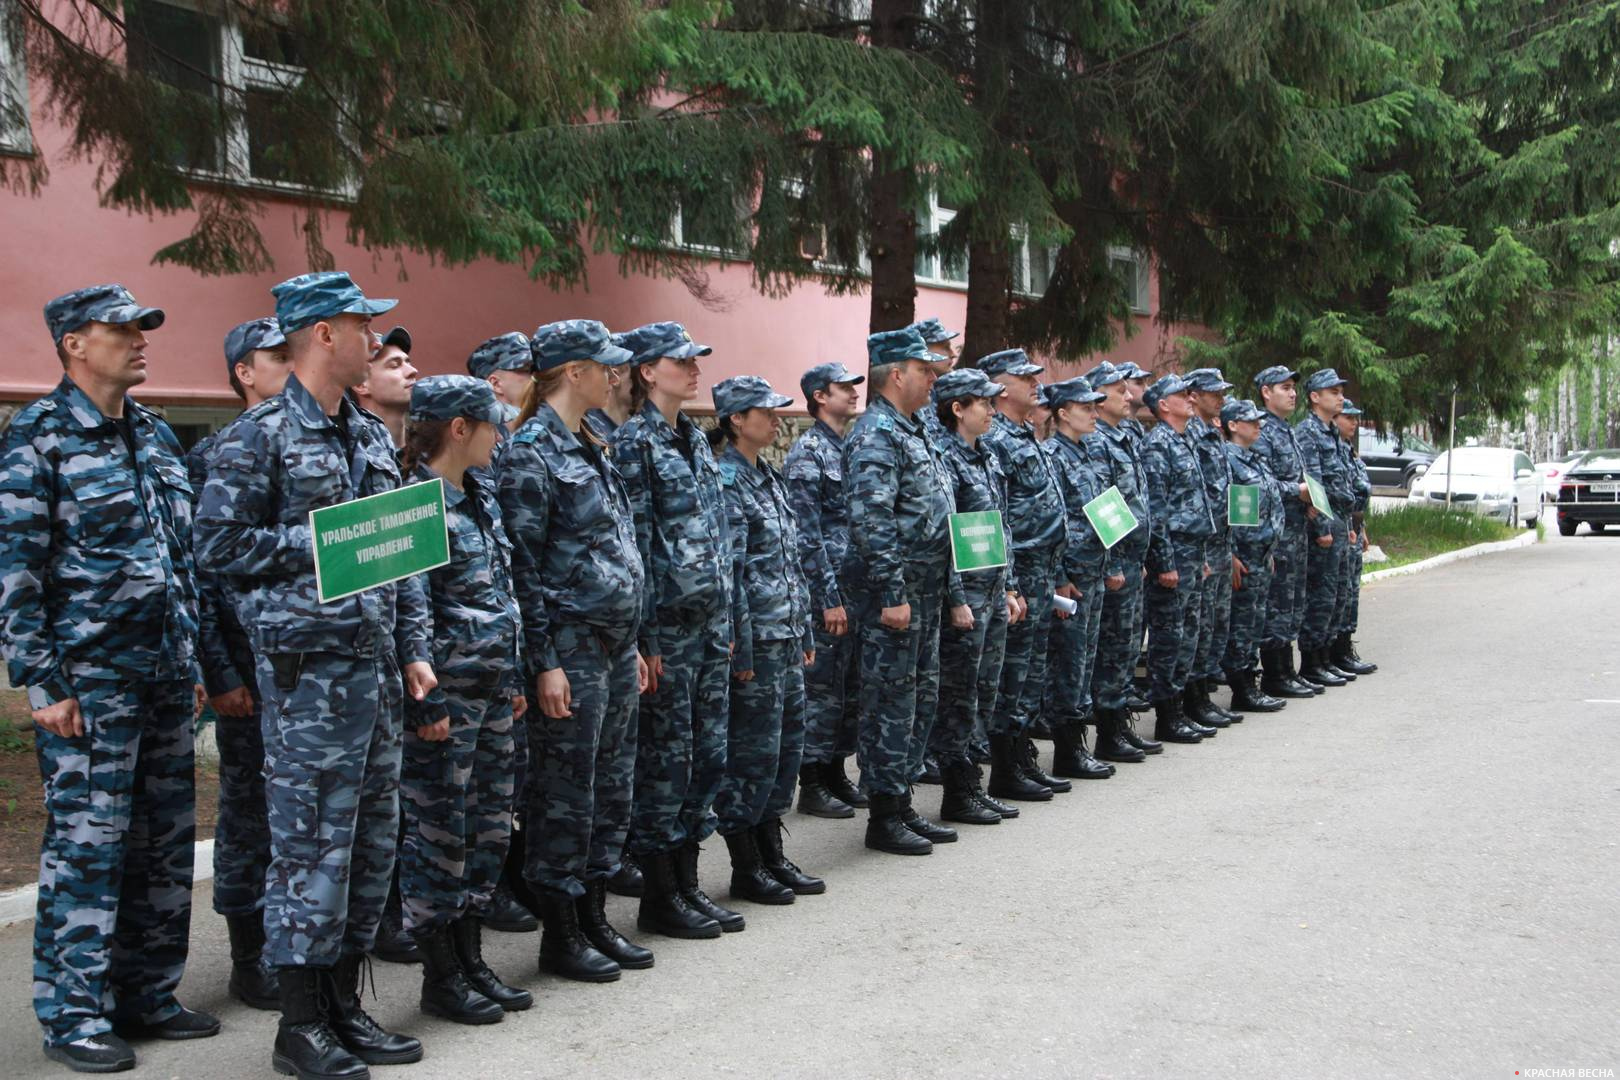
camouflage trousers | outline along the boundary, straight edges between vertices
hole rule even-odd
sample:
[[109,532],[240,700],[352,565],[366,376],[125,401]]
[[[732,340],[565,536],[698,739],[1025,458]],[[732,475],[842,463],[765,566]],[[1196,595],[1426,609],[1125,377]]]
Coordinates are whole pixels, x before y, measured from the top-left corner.
[[1085,580],[1074,582],[1080,593],[1076,613],[1066,618],[1054,618],[1044,708],[1046,722],[1053,731],[1082,722],[1093,710],[1092,684],[1099,651],[1106,592],[1100,564]]
[[1008,628],[1006,652],[997,701],[988,730],[991,735],[1021,734],[1039,714],[1047,676],[1047,660],[1052,626],[1053,594],[1060,574],[1061,551],[1053,549],[1017,552],[1017,583],[1028,608],[1026,617]]
[[853,622],[845,635],[835,636],[826,631],[818,611],[814,616],[815,662],[806,669],[807,719],[803,761],[824,764],[853,755],[856,749],[860,700],[858,632]]
[[1124,585],[1117,591],[1104,591],[1096,661],[1093,673],[1092,699],[1096,708],[1121,709],[1126,705],[1128,690],[1142,642],[1141,622],[1143,609],[1144,581],[1140,553],[1120,552],[1116,549],[1116,569],[1125,577]]
[[631,810],[636,754],[639,692],[635,626],[612,630],[575,623],[558,623],[554,642],[571,690],[571,717],[550,718],[538,706],[527,711],[529,762],[527,789],[525,878],[538,887],[583,897],[586,881],[613,876],[619,869]]
[[393,654],[360,658],[326,651],[260,656],[258,676],[266,767],[266,791],[272,855],[264,889],[265,958],[272,966],[332,967],[342,954],[370,952],[388,893],[396,858],[403,693],[399,668]]
[[1307,546],[1309,542],[1304,523],[1290,520],[1279,537],[1273,553],[1274,572],[1267,601],[1261,636],[1262,648],[1282,648],[1290,645],[1299,638],[1304,610],[1307,574]]
[[1146,602],[1148,625],[1148,668],[1151,701],[1170,700],[1183,692],[1191,675],[1199,639],[1203,574],[1208,544],[1203,538],[1189,538],[1173,533],[1169,536],[1174,568],[1180,576],[1175,587],[1161,586],[1156,575],[1148,582]]
[[1363,553],[1359,542],[1349,548],[1347,577],[1348,593],[1339,629],[1340,634],[1354,634],[1359,626],[1359,601],[1364,563]]
[[489,671],[437,672],[451,719],[448,740],[423,741],[413,729],[405,731],[399,793],[404,835],[399,851],[399,880],[404,927],[409,930],[446,924],[464,915],[485,915],[502,871],[511,837],[514,800],[514,720],[510,695],[493,689]]
[[1228,678],[1239,672],[1258,670],[1260,663],[1259,654],[1269,594],[1273,580],[1272,555],[1275,542],[1255,547],[1239,544],[1234,554],[1248,569],[1241,588],[1231,592],[1230,624],[1228,639],[1221,666]]
[[940,697],[935,720],[928,741],[928,749],[943,765],[968,759],[970,742],[987,728],[990,715],[995,711],[1008,632],[1005,571],[963,574],[963,586],[975,621],[971,630],[958,630],[951,626],[948,617],[942,616],[939,651]]
[[1344,521],[1336,519],[1330,522],[1331,547],[1321,547],[1312,539],[1308,550],[1306,600],[1299,640],[1301,649],[1316,649],[1331,645],[1343,605],[1348,600],[1348,588],[1345,576],[1348,565],[1347,531]]
[[871,794],[900,795],[909,792],[913,779],[919,775],[938,703],[940,671],[940,623],[944,600],[944,565],[924,586],[906,591],[911,621],[905,630],[893,630],[881,625],[881,596],[862,592],[857,600],[855,620],[859,627],[861,697],[858,754],[862,787]]
[[193,761],[193,692],[191,680],[114,681],[82,679],[74,685],[86,733],[68,739],[35,727],[35,740],[47,815],[41,850],[34,941],[33,1002],[47,1042],[54,1047],[110,1031],[114,1022],[161,1022],[179,1012],[174,993],[182,977],[188,948],[195,823]]
[[663,668],[656,690],[640,700],[630,845],[637,854],[651,855],[675,849],[689,840],[704,841],[716,830],[715,800],[726,772],[730,700],[729,619],[725,610],[684,619],[674,613],[660,612],[660,652]]
[[754,677],[747,682],[731,682],[730,715],[724,775],[715,804],[719,832],[727,837],[788,812],[802,759],[806,708],[802,638],[753,642]]
[[214,880],[213,909],[221,915],[248,915],[262,910],[265,882],[270,860],[270,837],[264,783],[265,759],[263,737],[257,702],[250,717],[218,717],[214,733],[219,756],[219,795],[213,859]]
[[1200,637],[1192,671],[1192,678],[1222,678],[1222,663],[1228,642],[1232,599],[1231,574],[1231,542],[1229,536],[1216,536],[1207,549],[1207,562],[1212,572],[1203,582],[1200,597]]

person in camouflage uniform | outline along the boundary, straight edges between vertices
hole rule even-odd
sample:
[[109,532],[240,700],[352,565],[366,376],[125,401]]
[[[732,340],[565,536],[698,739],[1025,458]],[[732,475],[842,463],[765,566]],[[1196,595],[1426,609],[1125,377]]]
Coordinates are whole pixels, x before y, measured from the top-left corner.
[[[859,756],[863,785],[871,799],[865,846],[895,854],[930,854],[934,842],[954,841],[955,831],[928,821],[910,805],[911,783],[919,773],[938,699],[940,618],[951,575],[948,515],[955,511],[943,467],[915,415],[926,404],[937,375],[922,337],[910,329],[875,333],[868,338],[870,406],[853,426],[843,445],[843,466],[850,516],[850,547],[844,563],[859,636],[861,693]],[[953,623],[965,629],[971,609],[953,608]]]
[[1188,715],[1200,723],[1218,728],[1242,721],[1242,714],[1222,708],[1211,697],[1215,682],[1222,678],[1221,666],[1229,635],[1232,594],[1232,539],[1228,519],[1228,488],[1230,481],[1225,444],[1220,428],[1220,413],[1226,391],[1234,385],[1226,382],[1218,368],[1200,368],[1186,374],[1195,411],[1186,431],[1198,453],[1214,529],[1205,558],[1210,570],[1200,588],[1200,634],[1183,706]]
[[412,388],[401,458],[408,483],[442,483],[450,562],[424,574],[434,669],[440,683],[424,700],[407,702],[400,798],[404,826],[399,858],[404,927],[417,942],[424,970],[420,1003],[424,1012],[468,1024],[498,1023],[507,1011],[527,1009],[534,1003],[529,992],[504,985],[481,957],[481,928],[501,873],[511,829],[514,794],[514,723],[527,706],[518,682],[519,612],[512,591],[510,544],[484,468],[501,436],[502,414],[489,383],[452,374],[419,379]]
[[[958,332],[949,331],[937,317],[930,317],[911,324],[907,329],[917,332],[931,355],[930,363],[938,379],[954,369],[958,361],[958,354],[953,341],[959,336]],[[946,432],[935,409],[926,407],[918,411],[917,418],[924,428],[931,446],[938,448]]]
[[1274,552],[1274,572],[1263,625],[1261,655],[1265,673],[1261,688],[1268,694],[1284,700],[1308,698],[1322,692],[1322,686],[1299,679],[1293,660],[1293,644],[1299,635],[1304,608],[1307,567],[1307,524],[1316,516],[1304,478],[1304,461],[1294,428],[1288,420],[1296,407],[1298,372],[1277,364],[1259,372],[1254,378],[1264,412],[1255,451],[1263,457],[1271,474],[1284,510],[1285,524]]
[[970,744],[995,710],[1010,618],[1022,615],[1022,605],[1010,587],[1014,542],[1007,528],[1007,486],[997,456],[983,447],[982,439],[994,420],[993,399],[1006,391],[975,367],[942,375],[933,388],[934,411],[945,435],[937,442],[955,506],[959,513],[999,512],[1008,565],[962,572],[946,587],[951,608],[969,607],[973,621],[969,628],[942,627],[940,645],[941,695],[938,714],[930,736],[929,750],[939,761],[943,788],[940,818],[964,824],[995,824],[1020,812],[983,791],[978,767],[971,758]]
[[76,1070],[109,1071],[134,1067],[134,1054],[115,1029],[167,1038],[197,1038],[218,1033],[218,1020],[183,1007],[174,997],[185,966],[190,918],[194,828],[193,745],[196,585],[186,539],[191,526],[191,493],[177,440],[162,419],[126,396],[146,379],[146,332],[163,325],[163,311],[139,306],[121,285],[99,285],[58,296],[45,306],[45,320],[65,372],[55,390],[19,411],[0,446],[0,640],[12,685],[28,692],[47,814],[41,852],[34,940],[33,1000],[47,1056]]
[[858,726],[859,672],[855,634],[850,632],[844,587],[840,577],[850,542],[841,457],[844,434],[858,409],[860,384],[866,381],[835,362],[815,366],[804,373],[799,382],[813,423],[794,443],[785,460],[784,474],[802,538],[802,571],[812,591],[812,619],[816,659],[805,672],[807,699],[806,731],[799,783],[799,812],[825,818],[851,818],[868,800],[847,778],[843,761],[854,752]]
[[984,442],[986,450],[997,455],[1008,486],[1008,526],[1016,545],[1014,588],[1027,608],[1026,617],[1010,627],[996,709],[988,730],[992,759],[988,793],[999,799],[1044,801],[1073,788],[1070,783],[1040,771],[1033,742],[1025,733],[1039,713],[1047,676],[1047,657],[1053,619],[1054,591],[1073,599],[1076,591],[1063,572],[1062,558],[1067,537],[1066,517],[1055,471],[1028,418],[1037,401],[1036,375],[1045,369],[1031,362],[1022,349],[1007,349],[981,358],[975,366],[1007,390],[995,400],[997,414]]
[[634,520],[621,478],[597,435],[583,422],[587,409],[602,407],[633,353],[611,344],[606,327],[592,320],[567,320],[540,326],[532,336],[537,374],[520,425],[503,450],[496,469],[497,493],[513,549],[514,587],[522,614],[525,688],[534,687],[527,716],[530,753],[526,819],[531,835],[524,874],[536,893],[544,929],[539,956],[540,969],[583,982],[616,981],[624,967],[645,968],[653,964],[653,953],[626,940],[605,919],[605,881],[619,869],[633,794],[639,693],[648,687],[647,667],[637,650],[645,580]]
[[1317,478],[1326,492],[1331,516],[1322,513],[1310,520],[1305,605],[1300,632],[1301,655],[1306,659],[1299,672],[1307,680],[1329,687],[1342,686],[1356,677],[1333,666],[1330,654],[1342,605],[1348,594],[1345,578],[1348,564],[1348,517],[1353,506],[1352,472],[1334,421],[1344,403],[1343,381],[1332,368],[1314,372],[1304,380],[1310,411],[1295,427],[1305,474]]
[[[1121,424],[1121,428],[1130,435],[1139,453],[1145,442],[1147,431],[1142,418],[1153,418],[1153,411],[1144,404],[1147,387],[1156,379],[1154,373],[1132,362],[1126,361],[1117,366],[1124,372],[1131,404],[1131,413]],[[1140,659],[1145,670],[1146,604],[1146,581],[1137,592],[1131,636],[1137,647],[1137,657],[1133,658],[1132,677],[1128,686],[1128,708],[1126,718],[1129,727],[1133,713],[1147,711],[1150,706],[1146,698],[1147,680],[1136,678],[1134,661]],[[1141,738],[1131,726],[1126,737],[1135,737],[1140,744]]]
[[485,339],[470,353],[465,365],[469,375],[489,383],[501,407],[504,427],[509,431],[522,406],[533,376],[533,354],[528,336],[520,332],[512,331]]
[[1054,743],[1054,774],[1079,779],[1104,779],[1114,774],[1114,767],[1096,759],[1086,747],[1083,730],[1094,714],[1092,685],[1099,648],[1102,616],[1108,584],[1117,589],[1124,584],[1119,575],[1105,581],[1108,551],[1082,508],[1107,490],[1107,463],[1094,457],[1088,444],[1097,427],[1097,404],[1107,398],[1080,377],[1047,386],[1045,398],[1054,416],[1055,433],[1042,445],[1051,458],[1065,505],[1067,536],[1064,558],[1064,576],[1075,586],[1077,610],[1070,617],[1054,622],[1044,710]]
[[1254,487],[1257,501],[1257,525],[1231,525],[1232,555],[1234,560],[1229,632],[1221,666],[1233,695],[1234,707],[1242,711],[1269,712],[1279,711],[1286,702],[1266,694],[1257,687],[1260,642],[1273,572],[1273,554],[1286,525],[1282,500],[1266,460],[1255,447],[1264,413],[1251,401],[1228,401],[1222,407],[1221,420],[1229,439],[1225,446],[1231,486]]
[[[272,1010],[280,1008],[275,973],[264,956],[263,899],[271,847],[264,786],[264,748],[254,684],[256,666],[248,634],[237,617],[229,582],[208,572],[198,572],[199,657],[204,685],[217,720],[215,730],[219,761],[219,804],[215,834],[213,906],[226,920],[232,957],[231,994],[253,1007]],[[283,336],[273,316],[242,323],[226,335],[224,349],[230,386],[249,408],[280,392],[291,369]],[[203,492],[219,432],[201,438],[185,459],[195,499]]]
[[1191,744],[1214,735],[1217,729],[1199,724],[1183,712],[1183,700],[1198,644],[1201,585],[1208,572],[1208,548],[1215,531],[1199,457],[1186,430],[1193,413],[1188,384],[1179,374],[1162,376],[1149,389],[1144,400],[1160,419],[1145,441],[1143,454],[1153,512],[1153,541],[1146,564],[1149,576],[1147,604],[1149,627],[1148,660],[1151,698],[1156,714],[1156,739]]
[[1378,665],[1361,660],[1352,638],[1358,626],[1363,555],[1369,544],[1366,528],[1366,520],[1372,496],[1372,487],[1367,469],[1359,454],[1359,423],[1363,411],[1347,398],[1336,422],[1341,440],[1342,451],[1348,460],[1353,494],[1347,550],[1346,592],[1329,657],[1336,668],[1358,676],[1374,673]]
[[799,895],[824,893],[826,883],[800,870],[783,854],[781,816],[790,808],[802,754],[805,719],[804,666],[814,661],[809,589],[801,569],[804,552],[783,477],[758,454],[774,440],[780,425],[775,410],[793,403],[758,376],[737,376],[713,387],[717,424],[709,439],[717,451],[731,543],[734,641],[730,721],[725,775],[715,806],[732,865],[731,895],[761,904],[789,904]]
[[640,706],[635,789],[630,836],[645,877],[637,921],[641,929],[678,938],[713,938],[744,929],[744,917],[710,900],[697,884],[700,845],[716,830],[714,802],[725,774],[729,701],[732,578],[731,545],[719,471],[704,434],[680,408],[698,396],[699,359],[713,350],[693,342],[681,323],[659,321],[616,336],[613,341],[634,353],[629,367],[634,412],[615,434],[611,448],[634,514],[638,547],[647,577],[639,634],[641,652],[649,667],[649,689]]

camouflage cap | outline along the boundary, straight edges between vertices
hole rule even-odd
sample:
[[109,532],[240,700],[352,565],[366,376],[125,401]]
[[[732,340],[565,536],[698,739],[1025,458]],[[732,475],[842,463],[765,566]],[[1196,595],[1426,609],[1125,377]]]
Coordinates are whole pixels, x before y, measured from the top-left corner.
[[777,394],[765,378],[753,375],[743,375],[726,379],[714,386],[712,392],[717,418],[724,418],[754,408],[779,408],[793,404],[794,399]]
[[931,317],[911,324],[908,328],[917,332],[926,344],[938,344],[948,342],[959,336],[957,332],[948,331],[943,325],[940,319]]
[[1341,410],[1341,415],[1352,416],[1362,416],[1363,412],[1351,399],[1345,398],[1343,402],[1343,406]]
[[1165,397],[1186,392],[1191,389],[1183,376],[1177,373],[1168,373],[1148,387],[1143,396],[1143,403],[1150,409],[1156,409],[1157,404]]
[[235,364],[244,362],[251,353],[257,350],[275,348],[284,344],[286,340],[275,317],[264,317],[239,324],[228,332],[224,340],[224,353],[228,372],[234,373]]
[[869,335],[867,339],[869,367],[898,363],[912,359],[931,362],[939,358],[927,350],[926,344],[920,334],[912,328],[880,332]]
[[396,326],[381,338],[381,347],[395,347],[408,356],[412,352],[413,342],[409,332],[404,326]]
[[433,375],[418,379],[411,390],[409,417],[414,420],[450,420],[458,417],[498,424],[506,420],[489,382],[466,375]]
[[1217,368],[1200,368],[1187,373],[1184,377],[1190,388],[1202,392],[1217,392],[1231,389],[1234,385],[1224,380],[1221,370]]
[[1324,368],[1313,373],[1305,379],[1304,389],[1307,393],[1326,389],[1347,384],[1347,380],[1340,377],[1333,368]]
[[1228,398],[1223,405],[1220,414],[1222,421],[1228,422],[1260,421],[1264,414],[1252,400]]
[[520,332],[514,331],[494,336],[479,344],[468,357],[466,365],[469,374],[475,378],[487,379],[491,373],[497,370],[532,372],[534,368],[534,356],[528,336]]
[[571,319],[541,325],[532,333],[531,344],[535,372],[543,372],[572,361],[591,360],[609,366],[619,366],[629,362],[633,354],[627,349],[614,345],[607,327],[597,320]]
[[966,397],[981,398],[992,398],[1005,392],[1005,387],[992,381],[984,372],[976,368],[965,368],[952,371],[938,378],[931,391],[934,402],[943,402]]
[[827,389],[830,385],[856,385],[865,381],[865,376],[855,375],[840,362],[829,362],[812,367],[801,376],[800,383],[801,390],[808,402],[815,392]]
[[974,366],[989,376],[1006,375],[1022,376],[1038,374],[1045,370],[1043,366],[1035,364],[1030,360],[1024,350],[1015,348],[992,353],[980,358]]
[[1107,361],[1103,361],[1083,375],[1091,387],[1095,389],[1123,381],[1131,377],[1127,372],[1127,368],[1134,368],[1135,365],[1117,366]]
[[611,342],[633,353],[632,363],[639,364],[652,362],[664,357],[682,360],[708,355],[714,350],[709,346],[695,343],[684,326],[680,322],[667,321],[647,324],[633,330],[613,335]]
[[276,318],[284,334],[291,334],[326,319],[343,314],[377,315],[393,309],[399,301],[392,299],[368,299],[345,271],[327,271],[300,275],[273,286],[271,291],[276,300]]
[[1090,382],[1085,377],[1075,377],[1052,384],[1046,388],[1048,405],[1054,409],[1063,404],[1080,403],[1094,403],[1105,399],[1106,395],[1092,389]]
[[1298,372],[1283,365],[1274,365],[1266,368],[1255,375],[1253,381],[1257,387],[1279,384],[1291,380],[1297,380]]
[[1126,380],[1152,379],[1154,376],[1152,372],[1131,361],[1123,361],[1117,365]]
[[59,345],[66,334],[77,330],[91,322],[114,324],[136,323],[142,331],[159,328],[166,318],[163,309],[140,306],[126,288],[119,284],[104,284],[86,287],[55,297],[44,306],[44,317],[54,343]]

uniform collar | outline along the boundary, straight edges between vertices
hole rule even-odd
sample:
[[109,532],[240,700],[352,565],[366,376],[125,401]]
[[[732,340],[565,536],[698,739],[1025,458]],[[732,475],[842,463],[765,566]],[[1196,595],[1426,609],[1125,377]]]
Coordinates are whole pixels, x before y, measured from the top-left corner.
[[841,447],[843,438],[827,424],[818,418],[814,423],[812,429],[818,431],[836,447]]
[[584,453],[584,448],[575,432],[569,431],[553,407],[548,403],[541,402],[531,420],[555,447],[566,452]]
[[[443,485],[446,508],[457,506],[468,499],[468,493],[445,480]],[[431,481],[443,477],[426,464],[418,463],[414,479],[418,481]],[[470,469],[464,477],[464,483],[475,490],[476,482]]]
[[[288,411],[305,427],[314,429],[335,428],[331,417],[326,414],[320,404],[298,379],[295,373],[289,373],[282,395]],[[353,431],[361,413],[345,393],[340,400],[338,416],[348,430]]]
[[875,394],[871,400],[868,411],[886,412],[896,418],[908,433],[918,435],[922,433],[921,424],[912,416],[905,415],[881,394]]
[[757,463],[751,463],[736,449],[735,445],[728,442],[719,460],[723,462],[730,462],[736,466],[738,470],[756,481],[763,479],[767,474],[769,467],[762,457]]
[[[106,416],[71,378],[64,374],[53,395],[65,406],[67,411],[84,430],[96,430],[115,423],[114,419]],[[144,427],[150,425],[150,414],[126,394],[124,398],[125,418],[136,424]]]
[[1026,421],[1021,423],[1013,421],[1003,413],[996,411],[993,418],[993,423],[1009,432],[1032,438],[1034,437],[1034,428],[1032,422]]
[[656,436],[666,442],[673,442],[678,433],[691,437],[695,426],[684,411],[678,411],[675,424],[671,425],[657,406],[649,400],[644,403],[640,414],[646,418],[649,428]]

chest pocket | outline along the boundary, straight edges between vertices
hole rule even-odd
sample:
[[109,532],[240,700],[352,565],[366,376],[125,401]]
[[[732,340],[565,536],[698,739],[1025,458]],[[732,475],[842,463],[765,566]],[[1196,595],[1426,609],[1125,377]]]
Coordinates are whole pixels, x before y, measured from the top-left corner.
[[142,514],[135,476],[131,468],[111,468],[73,477],[69,482],[77,519],[72,525],[82,543],[90,547],[108,546],[126,539]]
[[458,576],[485,577],[489,574],[489,552],[486,546],[484,534],[475,521],[465,513],[451,514],[449,522],[449,538],[451,550],[452,564]]
[[194,490],[186,471],[179,463],[166,461],[153,463],[152,472],[156,480],[160,495],[165,499],[167,516],[171,526],[176,532],[183,533],[187,530],[191,521]]
[[284,473],[285,515],[300,521],[309,510],[330,505],[340,501],[344,493],[344,463],[335,455],[322,448],[320,452],[300,456],[286,466]]
[[564,528],[592,543],[598,543],[613,534],[615,527],[614,519],[605,497],[605,486],[599,473],[590,465],[580,462],[567,462],[554,474],[555,482],[554,500],[557,518]]
[[698,509],[697,480],[691,467],[676,453],[659,455],[653,466],[656,479],[656,503],[660,516],[667,519],[690,516]]

